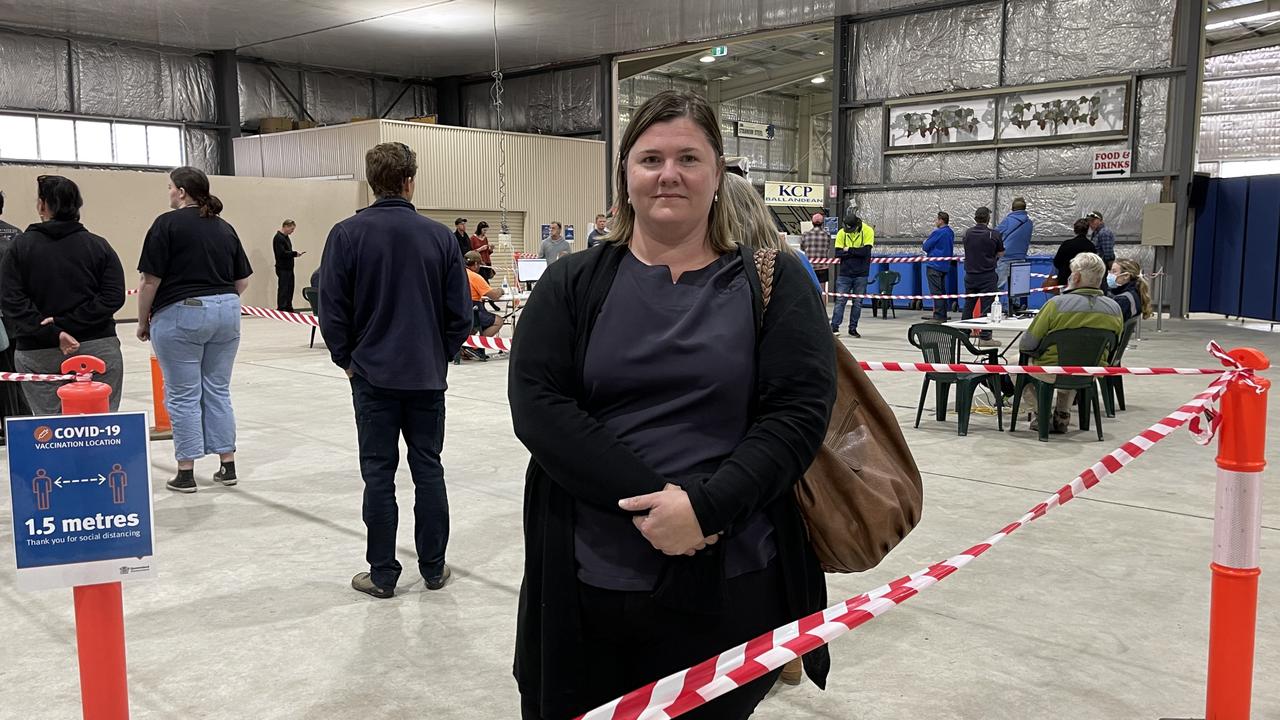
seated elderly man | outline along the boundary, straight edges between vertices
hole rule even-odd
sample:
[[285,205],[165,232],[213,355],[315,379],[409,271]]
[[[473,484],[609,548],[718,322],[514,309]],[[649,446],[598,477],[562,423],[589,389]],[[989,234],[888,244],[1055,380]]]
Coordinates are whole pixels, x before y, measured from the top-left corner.
[[[1070,275],[1066,292],[1049,300],[1040,311],[1020,342],[1020,351],[1031,356],[1037,365],[1052,366],[1058,363],[1057,348],[1044,346],[1049,334],[1058,330],[1082,328],[1102,329],[1115,333],[1118,338],[1123,329],[1122,311],[1115,301],[1105,296],[1099,288],[1106,273],[1106,266],[1096,253],[1081,253],[1070,261]],[[1052,432],[1062,433],[1069,429],[1074,391],[1059,390],[1056,395],[1055,410],[1052,425]],[[1024,391],[1023,404],[1030,408],[1037,407],[1033,387],[1029,384]],[[1057,376],[1049,375],[1033,375],[1036,379],[1053,384]]]

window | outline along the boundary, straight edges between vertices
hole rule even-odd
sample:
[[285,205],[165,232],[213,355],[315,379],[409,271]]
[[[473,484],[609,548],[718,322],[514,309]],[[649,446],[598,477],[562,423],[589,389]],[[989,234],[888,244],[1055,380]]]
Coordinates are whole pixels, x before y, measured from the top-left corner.
[[77,160],[75,130],[75,122],[70,120],[40,117],[37,122],[39,136],[40,160],[73,162]]
[[28,115],[0,114],[0,160],[36,161],[160,167],[166,168],[180,166],[184,161],[183,128],[173,125],[156,125],[108,120],[92,120],[44,115],[34,116]]
[[39,157],[35,118],[20,116],[0,116],[0,157],[21,160],[37,160]]
[[169,167],[176,167],[182,164],[182,142],[181,131],[178,127],[166,126],[147,126],[147,134],[148,164]]
[[112,124],[108,122],[77,121],[75,125],[76,129],[76,142],[79,159],[85,162],[98,163],[111,163],[113,159]]
[[1221,163],[1217,177],[1228,178],[1275,174],[1280,173],[1280,158],[1234,161],[1225,161]]
[[115,152],[116,162],[121,164],[140,165],[146,165],[148,161],[147,149],[146,126],[130,124],[115,124]]

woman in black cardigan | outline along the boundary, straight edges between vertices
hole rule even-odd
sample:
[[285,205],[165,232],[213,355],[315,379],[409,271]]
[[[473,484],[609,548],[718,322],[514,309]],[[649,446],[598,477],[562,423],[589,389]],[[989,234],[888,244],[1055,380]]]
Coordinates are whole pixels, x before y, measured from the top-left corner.
[[[511,362],[509,389],[515,432],[532,454],[525,494],[525,570],[520,600],[515,665],[524,719],[566,719],[825,606],[824,578],[808,542],[792,489],[824,438],[835,393],[834,352],[822,305],[801,263],[788,253],[778,255],[769,310],[762,313],[761,286],[750,251],[737,245],[738,224],[720,196],[723,145],[715,114],[703,99],[687,93],[663,92],[638,109],[622,140],[618,165],[619,208],[610,241],[550,266],[527,304]],[[776,671],[684,717],[738,719],[748,717],[776,679]],[[830,658],[823,647],[805,657],[808,676],[824,686]]]

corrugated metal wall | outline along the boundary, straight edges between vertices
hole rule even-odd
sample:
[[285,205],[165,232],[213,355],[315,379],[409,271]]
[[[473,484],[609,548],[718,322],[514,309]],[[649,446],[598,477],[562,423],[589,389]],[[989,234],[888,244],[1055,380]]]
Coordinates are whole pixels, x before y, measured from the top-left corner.
[[1206,62],[1202,101],[1202,116],[1197,158],[1210,172],[1217,174],[1220,162],[1268,159],[1280,159],[1280,47],[1273,47],[1208,58]]
[[380,141],[379,121],[357,123],[290,132],[241,137],[234,140],[237,175],[295,178],[309,178],[349,176],[360,181],[364,178],[364,153]]
[[[493,131],[392,121],[373,121],[306,130],[239,138],[234,141],[238,174],[288,178],[349,176],[364,181],[364,153],[378,142],[401,141],[414,149],[420,158],[415,203],[420,208],[454,208],[491,213],[499,208],[498,168],[500,163],[499,134]],[[504,139],[507,162],[506,204],[509,211],[523,214],[524,251],[537,252],[540,224],[556,220],[579,227],[575,247],[584,249],[587,229],[597,213],[605,211],[606,198],[602,177],[606,150],[603,142],[523,134],[507,133]]]

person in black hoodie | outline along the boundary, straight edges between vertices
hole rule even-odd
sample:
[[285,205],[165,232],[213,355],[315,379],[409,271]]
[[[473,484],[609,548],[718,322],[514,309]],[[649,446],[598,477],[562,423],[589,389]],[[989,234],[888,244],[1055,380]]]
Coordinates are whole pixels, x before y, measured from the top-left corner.
[[[118,411],[124,366],[113,317],[125,302],[124,274],[120,260],[106,240],[87,231],[80,221],[81,195],[75,183],[62,176],[43,175],[37,178],[37,211],[43,222],[32,225],[16,239],[0,267],[0,287],[3,315],[13,328],[16,346],[15,363],[18,372],[57,374],[66,357],[77,354],[92,355],[106,362],[107,373],[97,379],[111,386],[110,410]],[[59,383],[23,383],[23,390],[34,415],[53,415],[61,412],[57,389]]]
[[[514,667],[524,720],[558,720],[579,714],[825,606],[824,577],[808,541],[793,490],[825,436],[835,395],[835,353],[821,300],[797,256],[777,253],[770,277],[761,278],[723,191],[723,140],[713,109],[697,94],[663,91],[638,108],[620,143],[617,181],[619,209],[610,241],[551,264],[525,307],[511,361],[508,391],[515,434],[530,451],[524,506],[525,566],[519,605]],[[777,679],[780,669],[714,700],[691,715],[708,720],[741,720],[749,716]],[[830,662],[825,647],[805,654],[805,670],[821,688]],[[772,287],[769,307],[763,310],[763,281]]]
[[1074,237],[1063,242],[1059,247],[1052,261],[1057,273],[1057,283],[1060,288],[1066,288],[1071,274],[1070,263],[1079,253],[1097,253],[1095,245],[1087,236],[1089,229],[1089,220],[1081,218],[1076,220],[1073,225]]

